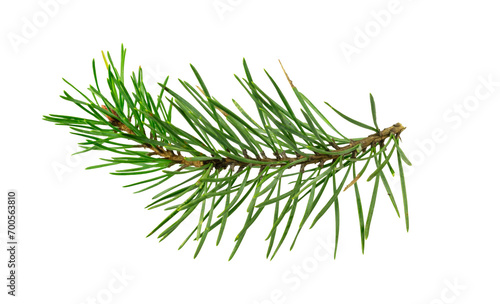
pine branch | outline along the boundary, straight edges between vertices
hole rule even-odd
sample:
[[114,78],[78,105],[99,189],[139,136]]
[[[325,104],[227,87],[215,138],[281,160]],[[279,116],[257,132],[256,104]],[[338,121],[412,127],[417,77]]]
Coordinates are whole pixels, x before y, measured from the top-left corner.
[[[170,151],[166,151],[159,147],[155,147],[146,143],[142,144],[153,151],[149,155],[157,155],[169,160],[174,164],[181,164],[184,168],[190,166],[197,167],[201,167],[210,163],[214,169],[226,169],[229,167],[281,167],[287,164],[296,163],[288,168],[291,168],[298,165],[303,166],[324,163],[330,160],[334,160],[343,155],[356,152],[358,150],[365,152],[368,147],[374,147],[381,144],[392,134],[398,136],[405,128],[399,122],[394,125],[360,140],[352,141],[345,146],[339,147],[337,144],[334,153],[328,150],[325,152],[307,156],[288,157],[285,153],[277,153],[275,158],[262,157],[254,158],[249,156],[247,151],[243,148],[244,159],[238,158],[224,157],[220,159],[197,160],[191,161],[190,158],[183,157],[180,152],[177,155]],[[114,118],[108,117],[109,122],[113,125],[118,127],[121,131],[131,134],[135,134],[124,124]],[[304,160],[298,164],[298,160]],[[103,106],[104,110],[107,107]]]
[[[146,208],[151,209],[162,207],[171,212],[148,236],[158,232],[158,238],[162,241],[177,229],[180,224],[196,210],[200,211],[198,224],[181,246],[194,236],[194,240],[199,242],[194,257],[198,255],[210,232],[219,226],[217,245],[221,240],[229,217],[251,197],[247,207],[247,218],[236,238],[230,260],[234,256],[248,230],[266,207],[273,207],[274,217],[268,238],[269,244],[267,256],[274,257],[288,235],[300,203],[307,197],[304,213],[291,247],[293,247],[303,226],[322,201],[326,202],[313,220],[311,227],[334,205],[336,225],[336,253],[339,234],[339,194],[354,185],[355,189],[363,251],[372,220],[379,182],[381,180],[398,215],[399,211],[383,170],[387,168],[395,175],[389,160],[396,149],[400,174],[406,225],[408,230],[408,208],[402,161],[411,166],[399,145],[400,133],[406,129],[399,122],[381,131],[378,127],[374,98],[369,94],[374,127],[353,119],[327,104],[334,112],[350,123],[375,133],[362,138],[348,138],[341,134],[319,109],[297,89],[282,66],[285,75],[298,102],[289,102],[271,76],[266,73],[274,88],[279,99],[275,100],[254,83],[245,59],[243,63],[246,78],[235,77],[256,106],[260,123],[255,120],[234,100],[238,114],[217,100],[209,91],[197,70],[191,66],[198,83],[195,87],[183,80],[178,80],[194,102],[190,102],[167,85],[169,77],[159,84],[161,91],[156,101],[146,89],[141,68],[131,76],[132,90],[126,87],[124,74],[125,50],[122,46],[120,69],[116,68],[109,53],[104,58],[108,75],[106,93],[99,85],[94,60],[92,64],[95,83],[88,88],[90,96],[77,89],[65,80],[82,98],[76,98],[65,91],[61,97],[75,104],[88,114],[86,118],[52,114],[44,116],[45,120],[70,127],[73,134],[84,137],[85,141],[80,144],[83,153],[92,150],[106,150],[118,155],[88,169],[117,165],[132,165],[132,168],[115,170],[114,175],[157,175],[126,186],[148,185],[141,192],[163,185],[174,176],[187,176],[184,180],[157,193]],[[358,181],[367,169],[371,159],[375,167],[368,180],[376,177],[368,215],[365,222],[358,185]],[[333,182],[333,195],[324,199],[324,192],[329,183]],[[183,119],[188,129],[174,121],[174,117]],[[346,171],[339,184],[335,177],[342,170]],[[354,167],[357,162],[365,164],[357,174]],[[281,239],[275,244],[276,233],[282,229]],[[290,190],[282,187],[287,179],[292,186]],[[336,135],[328,133],[320,121],[332,130]],[[352,167],[353,179],[345,186]],[[301,105],[300,112],[292,109],[297,105]]]

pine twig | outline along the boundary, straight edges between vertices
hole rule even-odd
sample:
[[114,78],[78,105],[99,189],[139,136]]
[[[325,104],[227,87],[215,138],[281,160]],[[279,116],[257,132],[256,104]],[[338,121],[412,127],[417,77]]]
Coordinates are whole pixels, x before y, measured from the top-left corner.
[[[274,257],[288,235],[297,211],[302,207],[304,211],[292,248],[305,222],[323,205],[314,218],[311,227],[334,205],[336,224],[336,245],[339,240],[340,193],[355,185],[355,189],[363,251],[373,217],[378,185],[380,178],[399,216],[396,203],[383,171],[387,168],[394,174],[390,159],[396,149],[400,174],[406,225],[408,230],[408,205],[402,162],[411,165],[400,146],[400,135],[406,129],[399,122],[382,130],[378,128],[374,97],[370,93],[370,102],[374,126],[367,125],[349,117],[326,103],[339,116],[354,125],[371,131],[371,135],[361,138],[347,138],[336,129],[329,118],[297,89],[280,63],[287,80],[300,106],[299,112],[294,108],[298,104],[290,102],[271,76],[266,73],[275,90],[276,99],[263,91],[253,80],[245,59],[243,63],[245,78],[235,77],[257,107],[258,119],[254,119],[234,100],[238,114],[212,96],[197,70],[191,66],[198,83],[195,87],[184,80],[179,82],[191,97],[192,103],[172,89],[167,79],[159,84],[161,91],[155,101],[144,84],[142,69],[131,75],[131,90],[125,82],[124,67],[126,50],[122,47],[120,67],[115,66],[110,55],[103,54],[108,77],[107,82],[109,90],[105,92],[98,82],[95,60],[92,64],[95,83],[88,88],[90,94],[85,94],[66,81],[81,97],[74,97],[64,90],[62,98],[75,104],[88,114],[86,118],[52,114],[44,116],[44,120],[71,127],[72,133],[86,139],[80,144],[84,152],[92,150],[105,150],[115,154],[100,165],[92,166],[87,169],[126,164],[132,168],[115,170],[114,175],[141,175],[149,177],[124,187],[145,185],[139,192],[162,186],[166,187],[155,195],[148,209],[165,208],[170,213],[148,236],[157,233],[160,242],[169,236],[195,210],[200,210],[199,223],[181,246],[194,236],[194,240],[198,241],[197,256],[211,231],[219,227],[217,245],[221,241],[227,220],[249,199],[246,221],[237,236],[230,260],[239,248],[245,235],[265,208],[272,207],[274,216],[268,237],[269,245],[267,256]],[[371,162],[375,166],[368,179],[376,178],[368,215],[364,218],[358,183]],[[173,185],[165,182],[175,176],[185,177],[183,181]],[[333,182],[333,194],[325,198],[325,189]],[[279,243],[274,242],[279,228],[284,226]],[[344,187],[352,167],[353,179]],[[354,167],[357,163],[365,165],[356,173]],[[288,191],[284,186],[287,182],[293,185]],[[184,120],[184,126],[177,123],[178,118]],[[336,174],[342,174],[343,178],[336,179]]]

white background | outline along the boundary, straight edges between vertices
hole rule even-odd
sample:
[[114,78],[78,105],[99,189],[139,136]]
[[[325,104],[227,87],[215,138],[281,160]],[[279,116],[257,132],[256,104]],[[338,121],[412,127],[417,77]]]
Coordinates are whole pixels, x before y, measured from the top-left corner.
[[[493,1],[306,1],[76,1],[2,1],[0,11],[1,148],[0,191],[5,198],[8,189],[19,190],[19,267],[18,298],[6,296],[6,203],[1,203],[1,303],[431,303],[500,303],[498,216],[500,209],[498,194],[497,129],[500,70],[499,6]],[[127,66],[129,72],[143,66],[150,90],[157,92],[156,82],[171,74],[172,86],[182,92],[175,78],[196,82],[188,64],[193,63],[203,76],[212,94],[229,106],[233,97],[248,109],[254,107],[232,75],[243,75],[242,58],[246,58],[258,84],[269,90],[263,69],[271,73],[291,100],[293,96],[277,62],[280,58],[296,86],[348,135],[354,137],[367,136],[367,132],[343,122],[322,103],[326,100],[348,115],[370,123],[369,93],[374,93],[381,128],[400,122],[408,128],[402,133],[403,147],[414,164],[406,173],[410,212],[410,231],[406,234],[404,219],[397,217],[387,197],[380,194],[364,256],[361,252],[354,192],[341,193],[341,233],[337,257],[334,261],[330,248],[334,235],[334,213],[331,209],[314,229],[303,231],[293,251],[289,252],[290,238],[273,261],[265,260],[267,245],[264,239],[270,226],[272,211],[266,212],[253,226],[232,262],[227,260],[245,215],[244,209],[229,222],[221,245],[215,246],[216,233],[209,237],[198,259],[192,259],[197,243],[191,242],[180,251],[176,249],[197,220],[193,218],[162,243],[144,236],[166,215],[160,210],[144,210],[156,191],[135,195],[133,189],[120,187],[138,179],[108,175],[109,169],[84,170],[110,154],[99,151],[72,157],[81,139],[41,119],[47,114],[85,115],[77,107],[57,97],[70,88],[60,79],[64,77],[83,90],[92,82],[91,61],[95,57],[100,76],[106,76],[100,50],[110,51],[117,62],[121,43],[128,49]],[[363,200],[366,211],[372,185],[362,180]],[[401,193],[394,178],[395,195],[402,211]]]

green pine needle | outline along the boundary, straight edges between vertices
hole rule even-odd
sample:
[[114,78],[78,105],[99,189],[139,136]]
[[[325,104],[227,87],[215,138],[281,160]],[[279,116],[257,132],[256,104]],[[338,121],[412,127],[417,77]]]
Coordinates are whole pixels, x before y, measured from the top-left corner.
[[[399,212],[393,194],[383,170],[387,167],[395,175],[389,160],[396,149],[397,154],[406,224],[409,228],[407,196],[402,164],[412,165],[399,145],[400,134],[406,128],[398,123],[382,130],[378,126],[374,97],[369,94],[374,127],[364,124],[345,115],[327,103],[333,111],[353,125],[375,132],[364,137],[348,138],[338,131],[325,109],[320,109],[295,87],[283,68],[294,99],[289,99],[271,76],[265,72],[274,89],[274,96],[265,92],[254,81],[247,63],[243,60],[244,78],[234,76],[250,98],[240,101],[220,102],[209,92],[207,84],[195,67],[191,65],[196,85],[179,79],[180,86],[189,94],[185,97],[174,90],[167,77],[159,86],[160,94],[154,99],[145,85],[141,67],[129,78],[125,76],[125,49],[122,45],[119,65],[115,65],[109,53],[102,52],[107,78],[106,86],[98,83],[98,70],[104,68],[92,60],[93,83],[85,93],[64,80],[77,94],[64,91],[61,98],[74,104],[85,112],[81,117],[52,114],[43,117],[47,121],[70,127],[71,133],[83,137],[80,153],[101,149],[112,156],[102,159],[104,163],[91,166],[86,169],[115,166],[114,175],[138,176],[139,180],[123,187],[142,186],[135,193],[159,189],[146,209],[164,209],[168,214],[147,236],[156,235],[160,242],[167,238],[190,216],[198,216],[197,224],[178,249],[183,247],[190,239],[198,242],[194,257],[198,256],[210,233],[217,228],[214,238],[216,245],[223,241],[228,221],[235,212],[246,212],[246,219],[236,237],[234,247],[229,259],[233,258],[251,227],[263,212],[272,212],[266,257],[274,258],[291,231],[297,227],[290,249],[295,246],[301,230],[312,216],[311,228],[333,207],[335,223],[335,258],[339,247],[340,233],[340,200],[342,192],[354,185],[363,254],[373,217],[380,179],[399,217]],[[370,164],[375,167],[368,179],[376,178],[366,219],[363,210],[359,180]],[[247,111],[240,105],[253,101],[258,116]],[[351,171],[353,180],[343,188]],[[357,173],[355,167],[359,161],[363,168]],[[336,182],[339,171],[342,177]]]

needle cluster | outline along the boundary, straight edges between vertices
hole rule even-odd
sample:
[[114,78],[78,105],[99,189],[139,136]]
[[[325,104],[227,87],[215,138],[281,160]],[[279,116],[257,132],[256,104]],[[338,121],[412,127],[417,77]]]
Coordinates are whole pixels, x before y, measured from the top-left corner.
[[[51,114],[43,117],[47,121],[70,127],[72,133],[86,139],[80,145],[83,153],[92,150],[104,150],[114,153],[113,157],[101,159],[106,162],[88,169],[127,164],[127,169],[119,169],[111,174],[145,176],[142,180],[124,187],[143,186],[138,192],[161,188],[146,209],[162,208],[170,213],[147,236],[157,233],[160,242],[169,236],[191,214],[198,213],[198,223],[179,248],[192,238],[198,242],[195,258],[200,251],[209,233],[218,229],[216,243],[221,241],[227,221],[236,210],[246,208],[247,217],[235,239],[235,243],[230,259],[234,256],[248,230],[265,209],[272,209],[274,214],[267,237],[269,244],[266,257],[273,258],[290,232],[294,218],[298,224],[290,249],[292,249],[302,229],[311,218],[310,229],[332,206],[335,213],[336,232],[335,255],[337,251],[340,215],[339,194],[352,187],[355,193],[359,220],[362,251],[368,237],[379,186],[381,181],[399,217],[399,211],[384,170],[396,173],[389,161],[396,152],[406,224],[408,230],[408,208],[402,162],[411,165],[400,147],[400,134],[405,128],[399,122],[384,129],[378,128],[374,98],[370,93],[370,98],[373,126],[362,123],[345,115],[327,103],[332,112],[350,123],[370,132],[365,138],[347,138],[336,129],[326,113],[322,113],[309,99],[296,88],[285,73],[294,94],[294,100],[289,100],[270,75],[265,72],[275,91],[273,95],[265,93],[253,80],[247,64],[243,59],[245,78],[235,77],[257,109],[258,116],[254,119],[233,99],[234,111],[213,96],[195,67],[190,66],[198,83],[194,86],[184,80],[179,80],[188,97],[174,91],[168,83],[169,77],[159,84],[161,93],[154,99],[145,86],[141,67],[130,78],[131,83],[126,85],[124,69],[126,51],[122,45],[120,65],[116,66],[109,54],[103,55],[107,70],[107,83],[98,83],[95,60],[92,65],[95,82],[84,93],[66,81],[79,96],[74,97],[65,91],[61,97],[73,103],[87,114],[83,117]],[[374,168],[367,179],[374,182],[368,213],[363,211],[358,183],[371,162]],[[167,182],[175,176],[183,181],[172,184]],[[300,203],[304,211],[299,217],[296,212]],[[330,196],[324,196],[326,188],[332,189]]]

